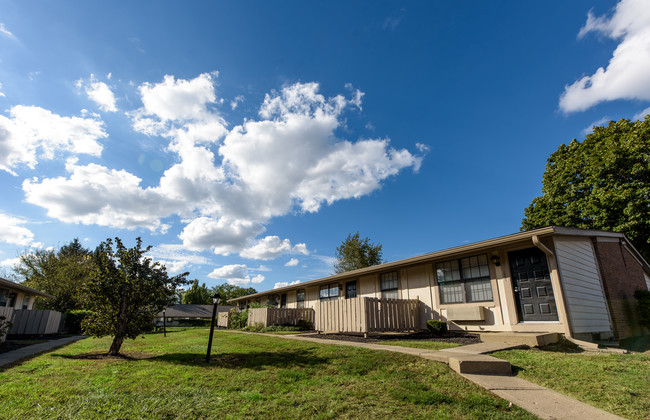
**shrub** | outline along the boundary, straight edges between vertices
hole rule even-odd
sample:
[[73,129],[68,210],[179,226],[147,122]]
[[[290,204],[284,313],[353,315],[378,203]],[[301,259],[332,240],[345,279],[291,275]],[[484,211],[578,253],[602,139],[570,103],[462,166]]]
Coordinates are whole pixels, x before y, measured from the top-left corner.
[[441,335],[445,334],[448,330],[446,322],[442,321],[430,320],[428,321],[427,322],[427,328],[432,335]]
[[92,311],[86,310],[72,310],[65,313],[65,320],[64,324],[67,331],[71,333],[82,334],[83,330],[81,325],[83,320],[90,316],[92,313]]
[[639,290],[641,289],[635,291],[634,296],[637,300],[637,309],[639,317],[640,324],[650,329],[650,291],[646,290]]
[[230,329],[241,329],[246,327],[247,325],[249,312],[248,309],[240,312],[235,309],[230,311]]
[[300,327],[293,325],[270,325],[272,326],[265,327],[260,329],[259,332],[263,332],[263,333],[267,332],[288,331],[300,331]]
[[299,319],[296,324],[297,327],[302,331],[311,330],[313,329],[313,325],[311,321],[303,319]]
[[13,324],[9,321],[6,320],[6,317],[2,316],[0,316],[0,338],[1,338],[7,334],[11,328]]
[[251,326],[247,326],[243,328],[243,330],[248,331],[256,332],[260,332],[264,327],[262,323],[255,323],[255,324]]

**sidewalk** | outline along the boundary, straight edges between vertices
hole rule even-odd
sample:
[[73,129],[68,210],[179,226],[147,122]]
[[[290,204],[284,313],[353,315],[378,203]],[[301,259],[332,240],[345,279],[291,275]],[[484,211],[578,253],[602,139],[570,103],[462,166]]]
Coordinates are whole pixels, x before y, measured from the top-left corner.
[[68,337],[23,347],[19,349],[4,353],[0,353],[0,368],[16,362],[65,345],[78,340],[85,338],[84,336],[71,336],[73,337]]
[[[490,342],[475,344],[436,351],[379,344],[340,341],[301,336],[276,335],[280,338],[334,345],[341,345],[408,354],[448,364],[462,376],[480,386],[543,419],[585,419],[592,420],[623,419],[618,416],[525,380],[511,375],[510,363],[484,354],[509,349],[519,346],[505,343]],[[463,362],[472,370],[481,371],[481,366],[493,365],[487,370],[501,370],[501,374],[480,374],[463,372]],[[506,364],[508,369],[506,375],[505,370]]]

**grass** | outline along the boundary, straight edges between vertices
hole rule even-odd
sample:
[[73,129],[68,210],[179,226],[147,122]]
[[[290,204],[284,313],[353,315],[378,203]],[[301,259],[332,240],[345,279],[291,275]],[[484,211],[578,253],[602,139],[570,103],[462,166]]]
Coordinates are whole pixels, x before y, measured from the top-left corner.
[[357,418],[526,419],[534,416],[494,396],[454,373],[445,365],[406,355],[350,347],[299,342],[266,335],[249,335],[220,331],[215,332],[211,364],[204,363],[208,329],[171,330],[165,339],[161,334],[153,334],[124,343],[123,353],[130,358],[108,358],[103,356],[110,344],[110,339],[86,339],[0,371],[0,390],[3,418],[41,418],[56,419],[79,418],[162,419],[185,418]]
[[518,372],[519,376],[607,411],[631,419],[647,419],[650,412],[650,351],[643,354],[623,354],[585,353],[568,346],[556,345],[541,349],[501,351],[491,355],[509,361]]
[[459,346],[459,344],[454,343],[431,341],[402,340],[386,340],[374,344],[401,346],[406,347],[422,349],[431,350],[440,350]]

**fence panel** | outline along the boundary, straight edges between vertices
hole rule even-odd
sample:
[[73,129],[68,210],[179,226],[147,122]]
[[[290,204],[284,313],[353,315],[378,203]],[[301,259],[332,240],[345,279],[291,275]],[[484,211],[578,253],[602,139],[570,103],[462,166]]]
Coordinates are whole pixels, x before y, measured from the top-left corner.
[[261,324],[265,327],[271,325],[296,325],[299,320],[304,320],[315,324],[315,311],[311,308],[249,308],[248,325],[253,326],[256,324]]
[[14,311],[13,325],[9,333],[19,335],[34,335],[53,334],[58,333],[62,315],[59,311],[41,310],[27,310],[19,309]]

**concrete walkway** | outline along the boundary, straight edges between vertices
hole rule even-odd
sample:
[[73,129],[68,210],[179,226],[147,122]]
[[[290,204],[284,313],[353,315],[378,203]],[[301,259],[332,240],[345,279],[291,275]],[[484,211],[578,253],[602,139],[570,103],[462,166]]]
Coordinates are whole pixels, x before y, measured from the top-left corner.
[[[351,346],[383,351],[388,351],[408,354],[448,364],[465,378],[539,417],[543,419],[586,419],[590,420],[623,419],[620,417],[551,390],[512,375],[510,363],[484,354],[521,346],[511,344],[491,342],[481,343],[436,351],[370,343],[351,342],[323,339],[306,336],[277,335],[273,337],[325,344]],[[496,369],[500,370],[500,374],[480,374],[482,364],[490,366],[488,370],[494,370],[494,364],[498,365]],[[463,372],[463,364],[471,370],[478,370],[478,372],[469,373]],[[507,364],[507,373],[503,370]]]
[[3,353],[0,353],[0,368],[6,366],[24,359],[32,357],[39,354],[65,345],[86,337],[84,336],[72,336],[36,344],[24,347],[11,351]]

